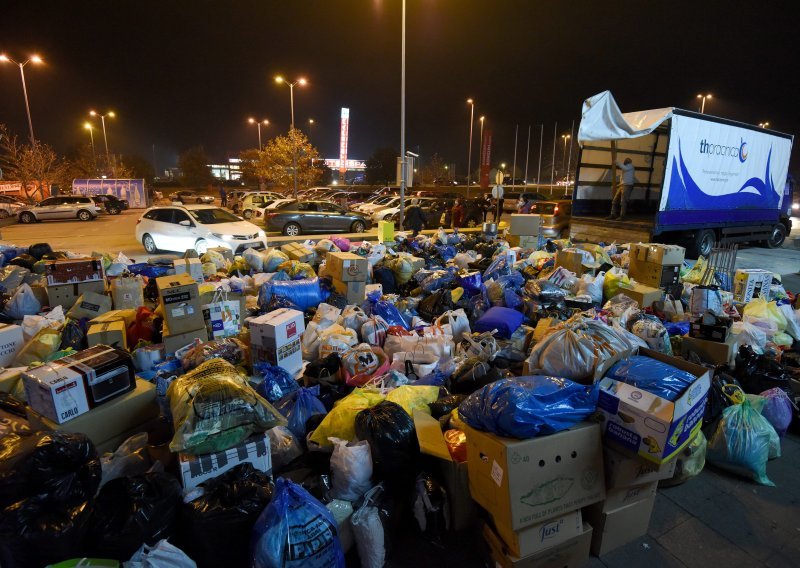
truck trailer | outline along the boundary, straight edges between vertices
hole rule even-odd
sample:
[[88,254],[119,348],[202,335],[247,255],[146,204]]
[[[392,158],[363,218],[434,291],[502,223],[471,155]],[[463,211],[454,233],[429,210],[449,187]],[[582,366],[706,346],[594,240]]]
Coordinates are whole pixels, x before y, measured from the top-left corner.
[[[595,242],[661,242],[685,245],[690,258],[709,254],[716,243],[760,242],[771,248],[781,247],[791,228],[792,199],[787,178],[793,136],[757,126],[672,107],[622,114],[609,90],[584,101],[578,137],[580,148],[575,180],[570,236],[573,240]],[[624,219],[608,220],[614,191],[618,183],[619,165],[629,157],[635,167],[635,182]]]

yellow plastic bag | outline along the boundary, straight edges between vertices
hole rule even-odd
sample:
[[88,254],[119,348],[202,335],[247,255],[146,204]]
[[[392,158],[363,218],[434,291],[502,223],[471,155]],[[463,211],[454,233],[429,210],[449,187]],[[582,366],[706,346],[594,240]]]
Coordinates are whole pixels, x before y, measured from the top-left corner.
[[776,302],[767,302],[764,298],[760,297],[752,300],[744,307],[743,316],[746,321],[748,318],[761,321],[767,323],[770,328],[774,327],[777,332],[784,332],[787,326],[787,319],[777,306]]
[[16,356],[12,366],[19,367],[28,366],[36,362],[44,362],[54,353],[59,349],[61,338],[61,331],[51,328],[43,328],[28,342]]
[[430,408],[428,405],[438,399],[439,391],[439,387],[435,386],[419,386],[405,385],[397,388],[388,393],[386,400],[396,403],[404,409],[409,415],[413,415],[413,410],[419,410],[430,415]]
[[345,440],[352,440],[355,436],[355,418],[358,412],[374,406],[383,401],[385,397],[377,391],[366,389],[356,388],[347,396],[336,402],[332,410],[325,417],[308,439],[322,446],[329,446],[333,444],[327,439],[333,437]]
[[398,257],[390,260],[385,264],[394,274],[397,283],[402,285],[408,282],[411,278],[413,274],[413,266],[408,260],[402,257]]
[[316,277],[316,274],[314,270],[308,263],[304,263],[294,260],[290,260],[282,263],[277,267],[278,272],[282,270],[286,272],[290,278],[294,279],[299,278],[308,279]]
[[627,274],[626,274],[620,269],[615,267],[608,271],[605,275],[603,286],[603,292],[606,300],[608,300],[620,293],[624,293],[624,288],[628,288],[632,287],[632,284]]
[[682,281],[695,284],[701,284],[703,276],[707,269],[708,265],[707,259],[701,255],[692,268],[687,273],[682,276]]

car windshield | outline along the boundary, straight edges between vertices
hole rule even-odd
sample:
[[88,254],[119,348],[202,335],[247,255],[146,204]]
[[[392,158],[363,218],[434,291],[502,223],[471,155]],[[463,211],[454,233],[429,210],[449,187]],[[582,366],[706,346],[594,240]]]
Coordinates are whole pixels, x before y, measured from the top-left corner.
[[217,208],[210,208],[208,209],[203,209],[189,210],[190,215],[201,224],[208,225],[233,222],[240,222],[239,218],[225,210]]
[[533,202],[530,209],[531,213],[537,213],[541,214],[550,215],[554,214],[557,206],[555,203],[549,202]]

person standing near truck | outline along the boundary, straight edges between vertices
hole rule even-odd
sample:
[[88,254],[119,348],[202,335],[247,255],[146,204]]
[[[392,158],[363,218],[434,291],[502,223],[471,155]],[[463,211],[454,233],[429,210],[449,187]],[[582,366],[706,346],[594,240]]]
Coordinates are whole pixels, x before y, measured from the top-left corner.
[[621,179],[622,183],[616,187],[615,192],[613,196],[611,214],[605,219],[610,220],[624,220],[626,215],[627,205],[631,195],[635,182],[635,167],[632,163],[631,158],[625,158],[624,162],[617,161],[617,165],[622,171]]
[[464,208],[460,199],[461,198],[457,198],[451,210],[451,214],[452,226],[453,229],[460,229],[463,223],[464,219]]
[[494,212],[494,217],[493,222],[497,223],[501,216],[503,211],[504,195],[504,191],[502,185],[498,184],[493,187],[491,194],[496,202],[496,206]]
[[219,194],[221,201],[221,206],[226,208],[227,204],[227,193],[224,188],[221,182],[219,185]]

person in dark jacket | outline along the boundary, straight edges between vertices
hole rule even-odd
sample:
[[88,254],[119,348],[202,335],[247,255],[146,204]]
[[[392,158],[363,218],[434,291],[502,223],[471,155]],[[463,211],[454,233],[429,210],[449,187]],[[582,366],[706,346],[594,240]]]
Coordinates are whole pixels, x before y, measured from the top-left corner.
[[405,220],[409,228],[413,230],[412,237],[416,237],[423,228],[425,221],[425,217],[423,212],[419,205],[419,200],[415,199],[412,199],[410,207],[405,211]]
[[456,199],[454,204],[451,210],[452,228],[457,229],[461,228],[464,220],[464,215],[465,211],[460,199]]

